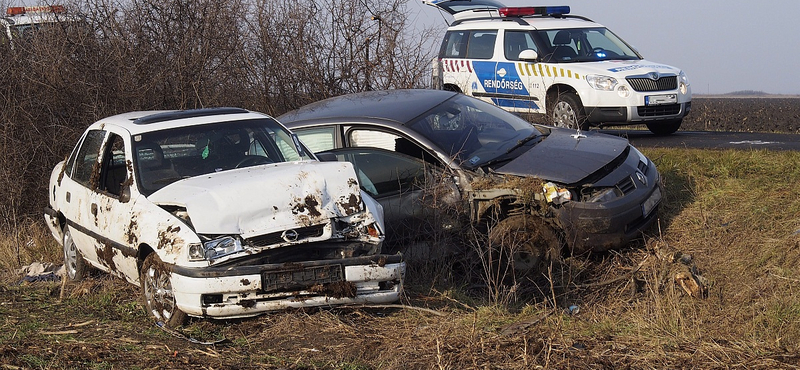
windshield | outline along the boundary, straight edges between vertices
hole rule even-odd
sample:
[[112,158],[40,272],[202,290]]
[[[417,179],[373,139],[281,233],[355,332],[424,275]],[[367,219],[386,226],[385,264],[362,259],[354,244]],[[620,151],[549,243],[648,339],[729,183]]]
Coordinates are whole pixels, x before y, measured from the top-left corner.
[[541,136],[542,133],[526,121],[494,105],[460,94],[431,109],[409,126],[436,144],[442,151],[467,168],[473,168],[506,154],[508,150],[514,147],[521,140],[527,140],[532,136]]
[[259,119],[190,126],[141,134],[133,137],[134,165],[140,190],[143,194],[148,195],[180,179],[255,165],[311,159],[308,155],[298,149],[299,142],[272,118]]
[[559,29],[535,31],[543,45],[541,54],[544,62],[564,63],[569,62],[586,62],[608,60],[638,60],[642,58],[629,45],[606,28],[583,28],[579,29]]

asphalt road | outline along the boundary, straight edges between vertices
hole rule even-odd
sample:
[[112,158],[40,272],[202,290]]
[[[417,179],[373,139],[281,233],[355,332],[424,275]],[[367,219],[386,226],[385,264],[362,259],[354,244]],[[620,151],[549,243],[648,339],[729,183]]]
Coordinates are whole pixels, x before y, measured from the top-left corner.
[[640,130],[606,129],[598,132],[625,137],[636,147],[649,147],[674,148],[678,147],[712,149],[759,149],[800,151],[800,135],[796,134],[765,133],[731,132],[687,131],[679,131],[671,135],[661,136],[654,135],[648,131]]

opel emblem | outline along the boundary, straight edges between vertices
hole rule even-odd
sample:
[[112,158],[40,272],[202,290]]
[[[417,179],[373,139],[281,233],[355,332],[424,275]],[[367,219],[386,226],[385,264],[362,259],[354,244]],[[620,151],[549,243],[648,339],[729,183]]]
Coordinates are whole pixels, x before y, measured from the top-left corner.
[[292,229],[284,231],[281,235],[282,239],[288,242],[292,242],[297,241],[297,240],[299,236],[298,232],[295,230]]
[[645,175],[642,172],[638,171],[637,170],[636,175],[637,179],[645,186],[647,186],[647,179]]
[[649,75],[648,76],[651,80],[656,81],[660,78],[658,77],[660,77],[658,72],[651,72],[647,74]]

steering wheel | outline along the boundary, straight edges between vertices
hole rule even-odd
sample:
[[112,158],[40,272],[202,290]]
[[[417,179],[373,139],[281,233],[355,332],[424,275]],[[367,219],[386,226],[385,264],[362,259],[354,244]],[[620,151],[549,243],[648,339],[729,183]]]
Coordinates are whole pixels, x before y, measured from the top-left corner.
[[263,164],[274,163],[268,158],[263,156],[253,155],[247,155],[236,164],[235,168],[245,167]]

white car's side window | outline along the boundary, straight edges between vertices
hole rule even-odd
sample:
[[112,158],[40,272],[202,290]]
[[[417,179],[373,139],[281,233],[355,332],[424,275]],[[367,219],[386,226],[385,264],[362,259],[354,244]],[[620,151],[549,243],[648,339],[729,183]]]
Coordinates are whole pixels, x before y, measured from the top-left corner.
[[88,132],[77,154],[73,168],[74,171],[72,177],[75,181],[88,187],[95,188],[97,184],[91,184],[92,180],[97,181],[97,176],[92,177],[92,174],[97,172],[99,164],[98,158],[103,140],[107,132],[100,130],[93,130]]

